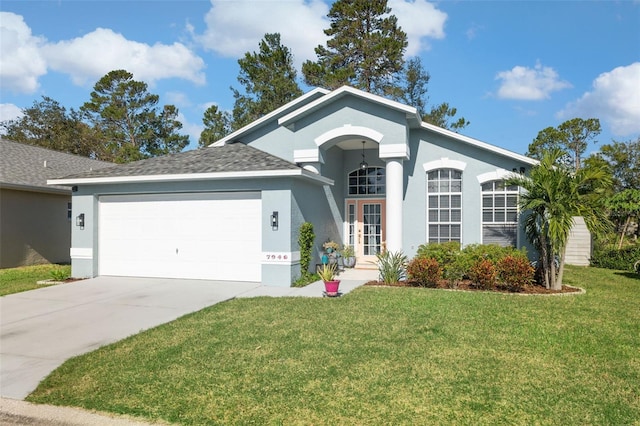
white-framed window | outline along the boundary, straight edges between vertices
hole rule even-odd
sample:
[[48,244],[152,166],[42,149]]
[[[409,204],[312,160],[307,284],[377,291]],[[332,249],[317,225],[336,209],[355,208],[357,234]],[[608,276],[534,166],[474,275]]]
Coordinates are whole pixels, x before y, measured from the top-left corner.
[[454,241],[461,242],[462,200],[462,170],[444,168],[428,171],[427,175],[427,238],[428,242],[445,242]]
[[386,192],[386,171],[384,167],[368,167],[365,169],[358,169],[348,174],[348,195],[384,195]]
[[482,239],[483,244],[497,244],[503,246],[517,246],[518,216],[518,187],[514,185],[506,186],[503,180],[493,180],[482,184]]
[[67,204],[67,218],[69,222],[72,220],[72,204],[73,203],[69,202]]

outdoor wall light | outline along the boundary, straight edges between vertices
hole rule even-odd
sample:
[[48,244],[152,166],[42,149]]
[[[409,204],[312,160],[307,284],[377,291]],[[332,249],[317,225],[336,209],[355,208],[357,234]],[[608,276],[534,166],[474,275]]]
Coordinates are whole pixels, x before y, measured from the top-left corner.
[[362,161],[360,164],[360,168],[361,170],[365,170],[368,168],[368,164],[365,159],[365,152],[364,150],[366,141],[362,141]]
[[519,171],[520,171],[521,174],[524,174],[525,172],[525,167],[520,167]]
[[270,215],[270,219],[272,230],[276,231],[278,228],[278,211],[273,211],[271,217]]
[[76,217],[76,226],[81,227],[79,228],[83,229],[85,225],[85,217],[84,213],[82,213]]

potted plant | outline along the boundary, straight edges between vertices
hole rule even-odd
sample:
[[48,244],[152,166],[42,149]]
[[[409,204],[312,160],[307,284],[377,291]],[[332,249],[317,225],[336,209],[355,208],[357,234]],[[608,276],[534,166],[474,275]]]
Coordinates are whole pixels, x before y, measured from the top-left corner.
[[323,281],[325,286],[325,291],[328,296],[337,296],[338,292],[340,281],[335,279],[336,269],[336,264],[324,264],[318,268],[318,274]]
[[323,244],[323,248],[325,253],[322,257],[322,263],[325,264],[329,263],[330,264],[336,264],[338,259],[339,254],[338,252],[339,248],[339,244],[333,241],[329,240]]
[[333,241],[328,241],[323,244],[323,247],[327,253],[332,253],[338,250],[339,248],[339,244]]
[[352,268],[354,267],[356,262],[355,253],[354,249],[352,245],[345,245],[342,250],[341,253],[343,260],[343,264],[345,267]]

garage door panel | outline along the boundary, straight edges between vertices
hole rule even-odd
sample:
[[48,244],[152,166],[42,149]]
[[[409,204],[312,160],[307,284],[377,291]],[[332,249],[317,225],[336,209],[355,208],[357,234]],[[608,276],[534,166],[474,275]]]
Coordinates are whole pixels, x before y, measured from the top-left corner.
[[109,196],[100,198],[99,253],[99,270],[101,275],[116,275],[248,281],[259,281],[261,277],[261,201],[258,193],[208,193],[204,194],[169,194]]

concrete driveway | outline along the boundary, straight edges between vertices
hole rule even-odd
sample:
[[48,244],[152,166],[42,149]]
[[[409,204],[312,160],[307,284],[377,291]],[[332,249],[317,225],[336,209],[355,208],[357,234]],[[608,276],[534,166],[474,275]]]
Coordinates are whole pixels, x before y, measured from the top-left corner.
[[100,347],[206,307],[233,298],[262,292],[260,283],[165,279],[107,277],[100,277],[91,279],[0,297],[0,396],[17,399],[23,399],[36,388],[39,382],[68,358],[94,350]]

